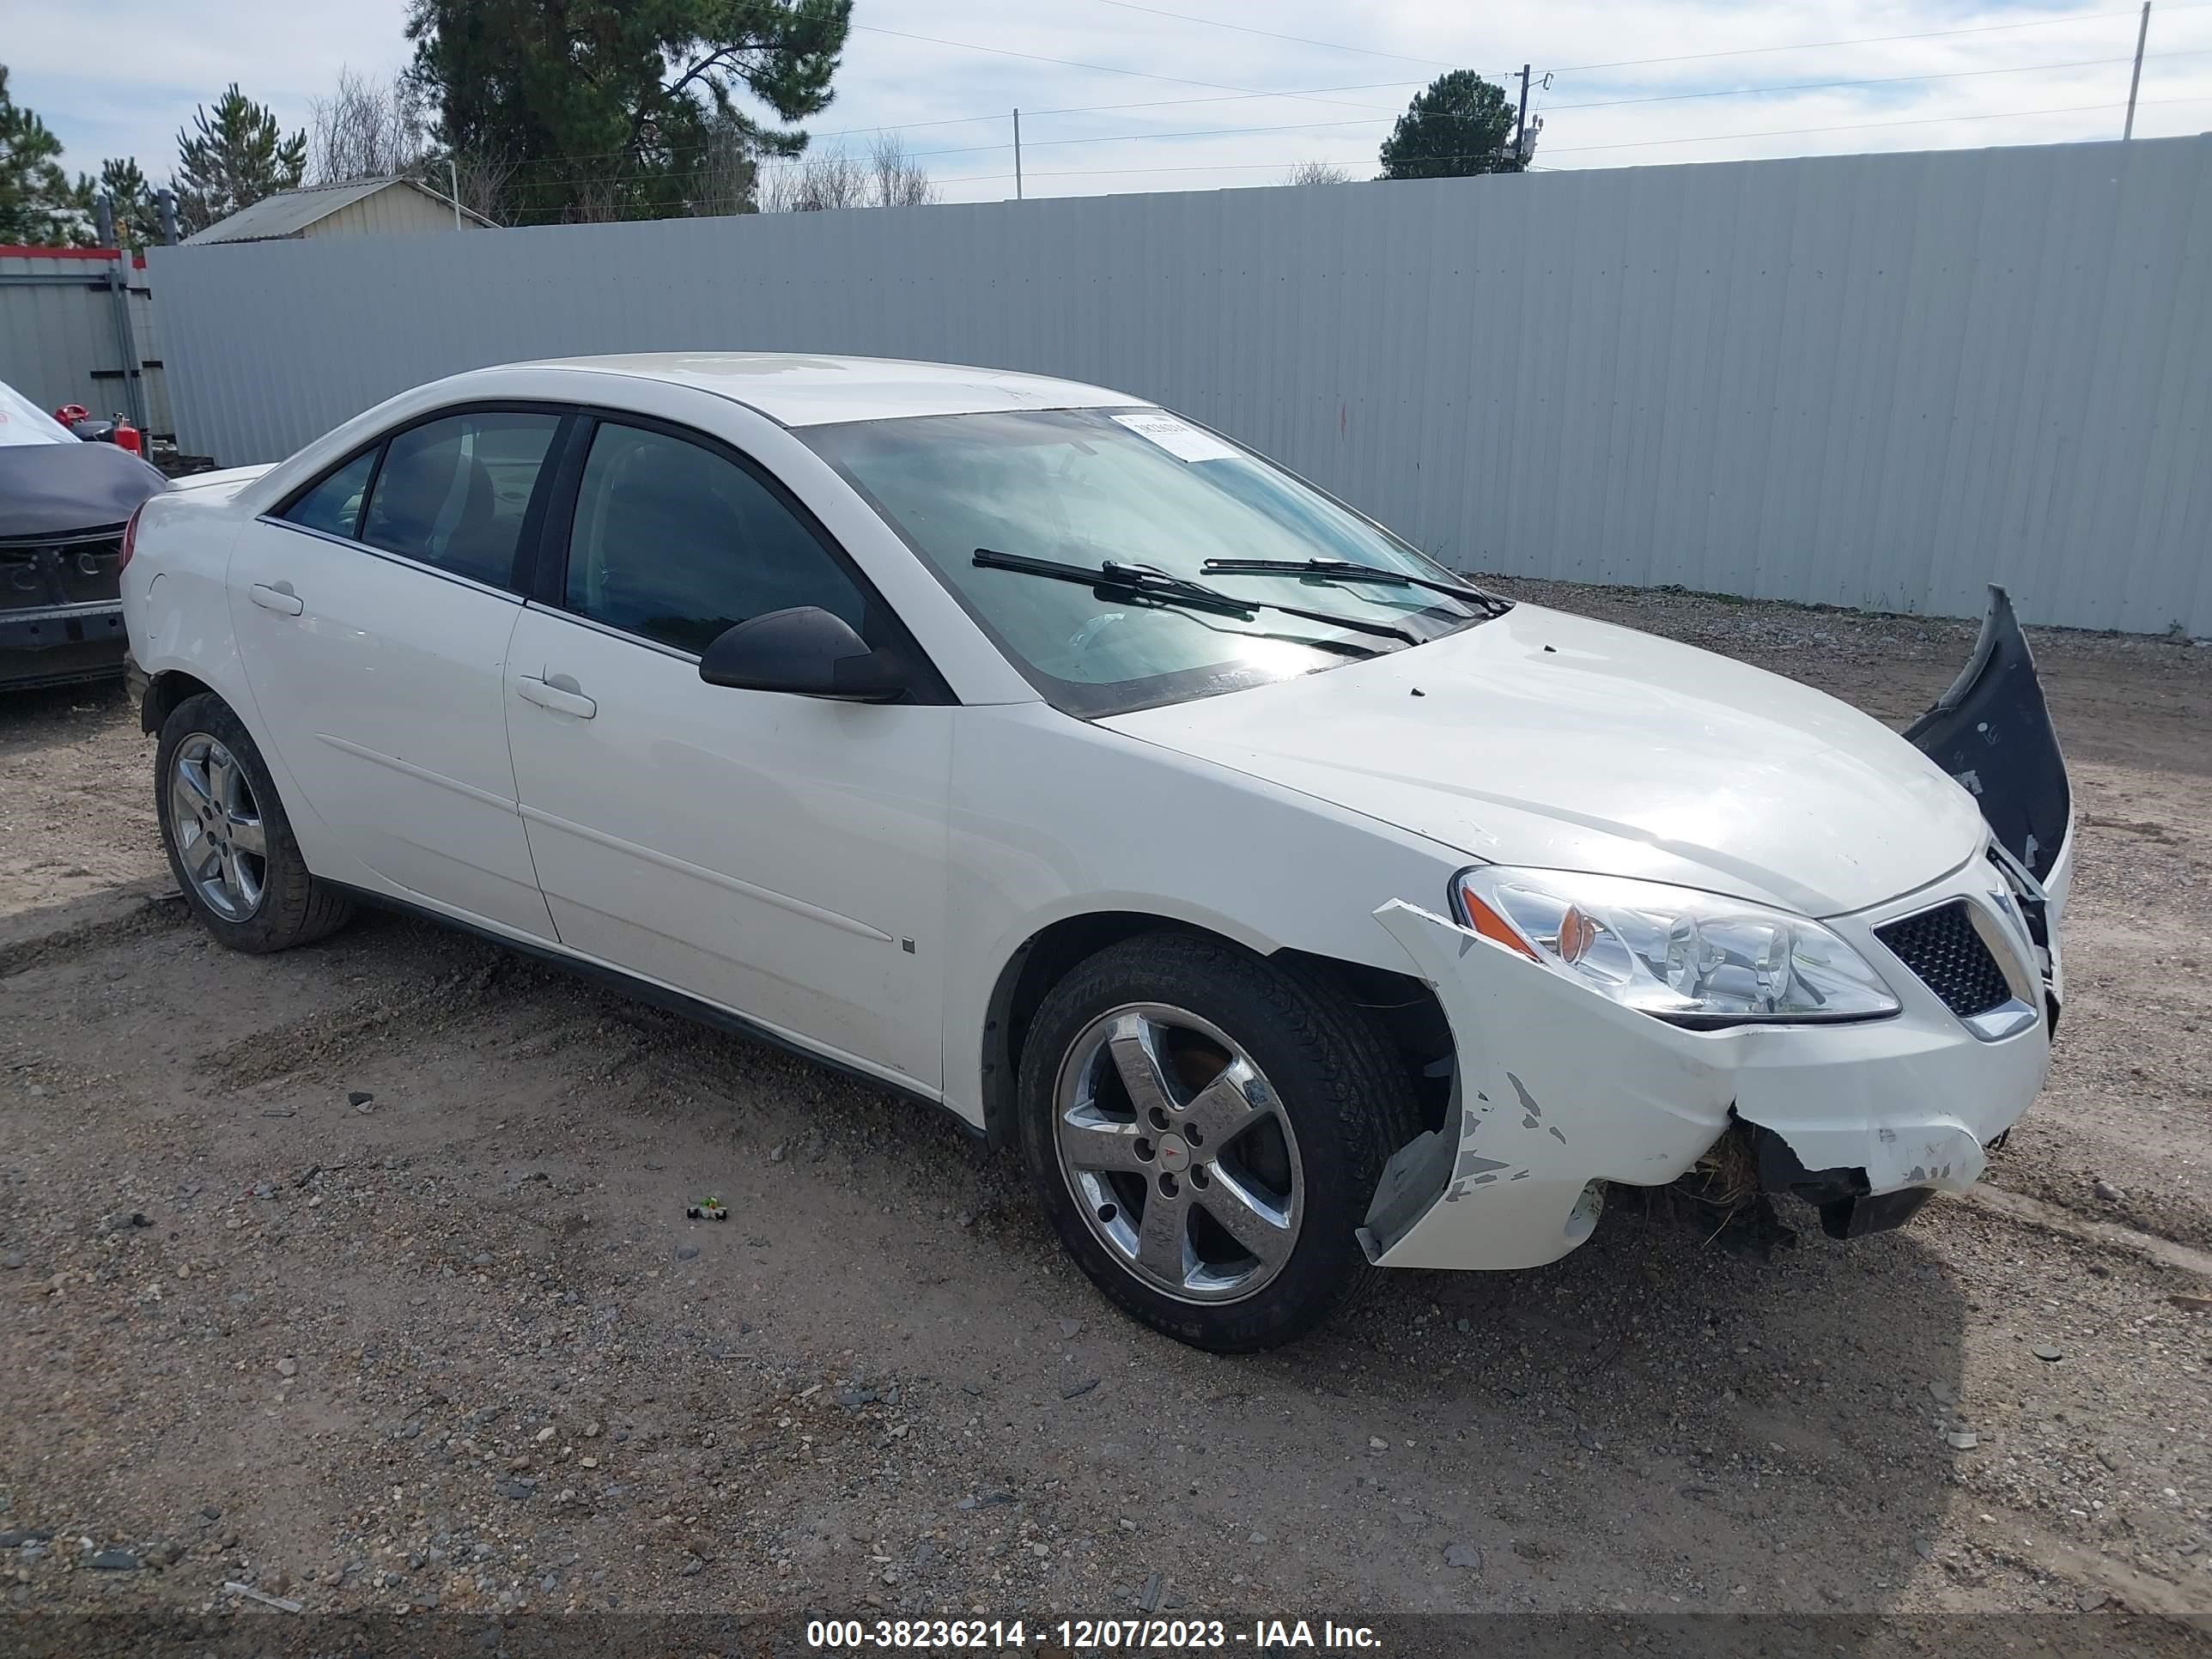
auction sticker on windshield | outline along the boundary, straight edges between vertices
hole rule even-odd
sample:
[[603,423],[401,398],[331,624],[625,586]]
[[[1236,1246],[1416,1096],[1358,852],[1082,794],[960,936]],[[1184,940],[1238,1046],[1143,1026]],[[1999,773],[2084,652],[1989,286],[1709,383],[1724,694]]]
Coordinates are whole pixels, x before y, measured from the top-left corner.
[[1243,451],[1164,410],[1153,410],[1112,416],[1114,421],[1186,462],[1239,459]]

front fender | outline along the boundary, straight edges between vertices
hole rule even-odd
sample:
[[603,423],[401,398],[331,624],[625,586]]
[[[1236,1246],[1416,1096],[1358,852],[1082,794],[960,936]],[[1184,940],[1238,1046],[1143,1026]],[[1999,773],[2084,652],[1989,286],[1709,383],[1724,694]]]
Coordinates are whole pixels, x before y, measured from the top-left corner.
[[1650,1017],[1597,997],[1443,917],[1398,900],[1374,913],[1433,988],[1451,1026],[1457,1058],[1454,1099],[1443,1129],[1393,1160],[1362,1243],[1381,1266],[1450,1268],[1529,1268],[1559,1258],[1588,1237],[1599,1218],[1603,1182],[1661,1186],[1680,1176],[1726,1130],[1735,1086],[1725,1066],[1700,1060],[1697,1046],[1664,1043]]

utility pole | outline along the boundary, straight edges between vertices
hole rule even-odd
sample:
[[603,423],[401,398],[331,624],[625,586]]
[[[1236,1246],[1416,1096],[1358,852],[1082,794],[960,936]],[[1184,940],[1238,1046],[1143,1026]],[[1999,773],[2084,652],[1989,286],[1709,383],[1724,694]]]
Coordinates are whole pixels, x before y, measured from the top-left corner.
[[173,246],[179,240],[176,198],[173,191],[165,187],[157,193],[156,198],[161,237],[164,245]]
[[1024,193],[1019,112],[1018,106],[1012,112],[1013,149],[1016,171],[1017,193],[1017,201],[1024,199]]
[[2141,74],[2151,11],[2151,0],[2144,0],[2139,27],[2138,39],[2134,58],[2124,133],[2124,142],[2131,139]]
[[1519,107],[1515,132],[1514,151],[1516,161],[1525,160],[1524,145],[1528,102],[1531,66],[1526,63],[1519,73],[1520,85]]

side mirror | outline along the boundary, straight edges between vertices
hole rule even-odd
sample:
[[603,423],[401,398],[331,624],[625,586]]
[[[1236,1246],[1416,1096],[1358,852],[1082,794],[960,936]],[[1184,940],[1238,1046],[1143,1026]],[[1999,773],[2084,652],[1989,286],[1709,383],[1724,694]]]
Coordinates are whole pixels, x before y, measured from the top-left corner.
[[699,676],[707,684],[852,702],[884,702],[895,700],[907,690],[907,676],[896,657],[876,652],[842,619],[820,607],[805,606],[767,613],[732,626],[710,643],[700,661]]

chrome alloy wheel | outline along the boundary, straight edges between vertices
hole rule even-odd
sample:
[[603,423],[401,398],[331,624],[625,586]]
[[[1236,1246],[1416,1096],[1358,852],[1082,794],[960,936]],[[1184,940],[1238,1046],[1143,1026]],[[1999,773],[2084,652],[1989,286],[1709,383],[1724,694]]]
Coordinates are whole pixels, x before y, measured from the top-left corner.
[[228,921],[243,921],[252,916],[261,905],[266,876],[266,839],[259,809],[242,766],[222,743],[206,733],[192,732],[178,746],[173,761],[169,797],[171,823],[179,863],[197,893],[211,911]]
[[1217,1303],[1248,1297],[1272,1280],[1289,1260],[1304,1218],[1304,1180],[1295,1135],[1278,1096],[1243,1050],[1210,1022],[1173,1006],[1139,1002],[1109,1010],[1085,1027],[1063,1058],[1054,1090],[1054,1145],[1060,1171],[1092,1234],[1140,1281],[1178,1300]]

